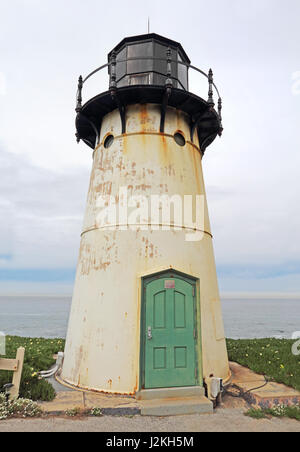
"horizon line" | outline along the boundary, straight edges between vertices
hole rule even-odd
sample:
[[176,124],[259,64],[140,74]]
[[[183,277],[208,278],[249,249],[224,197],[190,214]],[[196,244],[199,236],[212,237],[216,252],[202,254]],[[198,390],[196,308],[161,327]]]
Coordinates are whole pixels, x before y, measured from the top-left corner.
[[[220,294],[220,300],[237,299],[280,299],[284,298],[291,299],[300,299],[300,292],[245,292],[224,292]],[[73,293],[24,293],[14,292],[0,293],[0,297],[22,297],[27,298],[31,297],[38,298],[36,297],[51,298],[72,298]]]

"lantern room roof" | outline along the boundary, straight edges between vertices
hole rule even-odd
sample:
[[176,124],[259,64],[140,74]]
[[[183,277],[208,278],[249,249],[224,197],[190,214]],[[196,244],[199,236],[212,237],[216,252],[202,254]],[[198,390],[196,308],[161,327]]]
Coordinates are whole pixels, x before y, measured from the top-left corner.
[[125,38],[109,53],[108,58],[110,59],[111,55],[113,51],[117,53],[123,49],[127,44],[131,44],[140,42],[153,41],[159,42],[163,45],[179,50],[182,57],[186,63],[190,64],[191,62],[188,56],[180,43],[162,36],[155,33],[150,33],[152,34],[147,34],[128,37]]

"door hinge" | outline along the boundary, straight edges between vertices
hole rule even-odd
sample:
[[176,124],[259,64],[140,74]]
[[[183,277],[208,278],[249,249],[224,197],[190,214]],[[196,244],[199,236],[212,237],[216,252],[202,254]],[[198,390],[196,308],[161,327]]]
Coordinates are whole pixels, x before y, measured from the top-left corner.
[[197,381],[198,376],[197,367],[195,367],[195,378]]
[[197,330],[198,329],[194,328],[194,339],[197,339]]

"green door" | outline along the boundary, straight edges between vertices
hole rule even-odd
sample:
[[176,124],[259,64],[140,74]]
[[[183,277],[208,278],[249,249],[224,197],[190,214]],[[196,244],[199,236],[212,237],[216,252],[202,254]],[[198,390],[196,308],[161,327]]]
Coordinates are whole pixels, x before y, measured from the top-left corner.
[[145,388],[181,387],[197,385],[195,342],[195,317],[194,286],[182,279],[176,278],[160,278],[147,283],[145,293],[145,372]]

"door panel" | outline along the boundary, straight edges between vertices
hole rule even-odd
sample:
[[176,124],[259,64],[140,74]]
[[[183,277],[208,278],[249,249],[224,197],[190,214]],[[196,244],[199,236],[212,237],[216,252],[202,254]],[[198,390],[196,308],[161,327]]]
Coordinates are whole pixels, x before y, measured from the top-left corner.
[[174,297],[174,311],[175,321],[174,319],[175,328],[186,328],[186,296],[183,294],[176,291],[175,290]]
[[153,305],[154,315],[153,329],[165,329],[166,327],[166,295],[165,290],[154,295],[154,302],[153,300],[154,306]]
[[188,386],[192,386],[197,384],[195,372],[196,366],[195,341],[194,333],[195,327],[195,310],[193,285],[179,278],[172,278],[172,282],[167,278],[161,278],[152,281],[146,285],[145,298],[145,355],[145,388],[154,388]]

